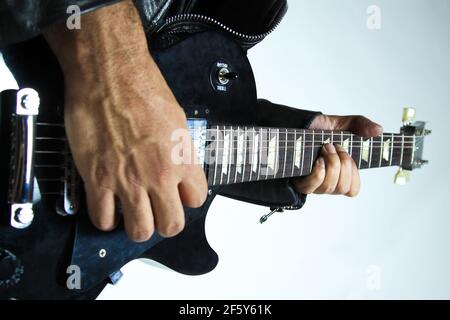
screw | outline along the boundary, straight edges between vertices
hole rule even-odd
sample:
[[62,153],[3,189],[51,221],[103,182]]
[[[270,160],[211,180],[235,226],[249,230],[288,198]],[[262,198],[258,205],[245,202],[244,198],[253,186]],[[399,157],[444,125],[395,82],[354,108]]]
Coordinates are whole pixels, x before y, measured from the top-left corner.
[[104,258],[105,257],[107,252],[106,251],[105,249],[101,249],[99,252],[99,256],[100,258]]

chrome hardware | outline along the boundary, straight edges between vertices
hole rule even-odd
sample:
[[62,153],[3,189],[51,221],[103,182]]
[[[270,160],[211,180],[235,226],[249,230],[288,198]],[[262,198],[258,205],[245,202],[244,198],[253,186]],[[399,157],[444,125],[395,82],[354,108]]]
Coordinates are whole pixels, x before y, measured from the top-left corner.
[[416,113],[416,112],[415,108],[404,108],[403,111],[402,121],[405,126],[408,125],[412,124],[415,119]]
[[394,177],[394,183],[398,185],[404,185],[408,183],[410,179],[410,172],[409,170],[405,170],[401,168],[397,171],[397,172]]
[[74,215],[78,212],[79,206],[79,183],[80,179],[79,177],[72,159],[69,154],[68,149],[66,149],[65,163],[64,168],[64,175],[62,196],[62,200],[58,200],[56,207],[56,211],[59,215],[66,216]]
[[18,91],[17,94],[16,115],[24,115],[28,116],[33,115],[38,115],[39,111],[39,107],[40,101],[38,93],[33,89],[29,88],[25,88]]
[[37,92],[29,87],[18,91],[16,98],[16,109],[12,119],[13,134],[11,143],[12,147],[11,172],[10,181],[9,202],[11,206],[10,217],[10,223],[12,227],[20,229],[26,228],[32,223],[34,216],[32,207],[33,201],[34,181],[35,181],[33,168],[34,162],[36,116],[39,110],[39,96]]
[[419,168],[423,165],[425,165],[429,163],[429,161],[427,160],[417,159],[419,160],[414,160],[413,167],[415,168]]
[[10,225],[15,228],[19,229],[23,229],[28,227],[32,222],[34,218],[34,213],[32,207],[32,203],[27,203],[23,204],[12,204],[11,207],[11,216]]
[[272,209],[271,207],[271,211],[267,214],[263,215],[259,220],[260,223],[262,224],[267,221],[269,217],[273,215],[274,213],[278,212],[282,212],[285,210],[281,207],[279,207],[277,208]]
[[100,258],[104,258],[105,257],[107,253],[105,249],[100,249],[99,252],[99,256]]
[[238,78],[238,74],[235,72],[230,72],[229,68],[223,67],[219,70],[218,75],[218,79],[221,84],[224,85],[228,84],[230,80],[234,80]]

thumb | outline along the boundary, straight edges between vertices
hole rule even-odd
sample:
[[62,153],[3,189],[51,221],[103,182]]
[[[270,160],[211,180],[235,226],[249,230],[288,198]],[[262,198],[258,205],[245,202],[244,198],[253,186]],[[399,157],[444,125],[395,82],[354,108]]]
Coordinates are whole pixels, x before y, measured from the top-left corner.
[[363,116],[327,116],[333,130],[344,130],[349,131],[353,133],[362,137],[372,137],[377,136],[382,134],[383,128],[378,124]]

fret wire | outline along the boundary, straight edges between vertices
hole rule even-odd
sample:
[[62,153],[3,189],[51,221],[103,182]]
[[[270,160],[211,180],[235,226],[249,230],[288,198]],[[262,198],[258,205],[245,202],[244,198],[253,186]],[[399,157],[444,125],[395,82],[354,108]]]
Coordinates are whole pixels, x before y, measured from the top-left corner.
[[312,141],[311,148],[312,146],[311,153],[312,151],[311,157],[310,172],[312,171],[313,162],[314,156],[314,131],[313,129],[312,136]]
[[383,132],[381,135],[380,150],[379,168],[380,166],[381,168],[383,154],[384,146],[384,141]]
[[[219,161],[215,161],[214,178],[214,185],[216,182],[217,170],[218,162]],[[221,142],[217,141],[216,142],[216,151],[215,155],[217,160],[219,155],[219,153],[218,155],[219,143]],[[217,133],[216,138],[220,137],[219,136],[219,128],[217,128]]]
[[246,136],[247,131],[247,127],[245,127],[244,132],[245,133],[244,138],[244,160],[242,174],[242,178],[241,182],[244,182],[245,172],[246,167],[246,163],[247,145],[247,134]]
[[233,137],[232,126],[230,129],[229,145],[228,156],[227,181],[228,184],[229,182],[229,178],[231,174],[231,158],[233,151],[232,152],[233,142]]
[[401,150],[400,165],[404,164],[403,163],[403,151],[404,147],[403,149],[404,143],[404,137],[402,134],[402,146]]
[[363,152],[362,147],[363,149],[363,139],[361,136],[361,147],[359,151],[359,161],[358,168],[361,168],[362,152]]
[[282,177],[285,177],[286,166],[287,158],[287,152],[288,148],[287,150],[288,144],[287,146],[288,138],[288,132],[286,129],[285,149],[284,162],[283,168],[283,172]]
[[370,138],[369,143],[370,149],[369,147],[369,152],[370,154],[368,164],[368,168],[371,168],[372,157],[373,151],[373,138]]
[[[239,136],[240,138],[239,129],[241,128],[237,127],[237,149],[239,149]],[[237,177],[238,168],[237,167],[235,168],[234,183],[236,183]],[[238,162],[237,160],[238,158],[239,154],[240,153],[236,152],[236,162]]]
[[350,150],[349,154],[352,158],[353,146],[353,136],[354,135],[350,136]]
[[257,172],[258,170],[257,176],[257,180],[260,180],[261,164],[262,155],[263,141],[262,133],[262,129],[263,128],[259,129],[260,136],[259,140],[260,138],[259,146],[258,159]]

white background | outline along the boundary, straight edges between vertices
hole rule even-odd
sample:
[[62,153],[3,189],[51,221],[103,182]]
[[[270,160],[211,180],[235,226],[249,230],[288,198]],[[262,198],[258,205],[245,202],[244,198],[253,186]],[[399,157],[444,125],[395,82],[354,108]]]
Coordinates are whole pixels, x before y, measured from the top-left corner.
[[[210,243],[220,256],[219,266],[209,274],[193,277],[182,275],[138,261],[131,262],[122,269],[124,276],[116,286],[108,286],[100,295],[99,299],[281,299],[328,298],[335,299],[450,298],[450,204],[447,130],[450,114],[450,0],[398,0],[394,1],[332,0],[291,0],[289,12],[279,28],[262,43],[250,51],[249,57],[253,65],[260,97],[284,104],[331,114],[363,114],[383,125],[386,132],[398,132],[400,125],[401,110],[405,106],[416,107],[419,120],[427,120],[433,133],[425,142],[425,157],[431,164],[413,172],[411,183],[405,186],[393,186],[394,168],[361,171],[362,187],[360,195],[354,199],[332,196],[311,196],[302,210],[274,216],[263,226],[258,223],[259,217],[268,211],[264,208],[219,197],[213,204],[207,217],[206,231]],[[368,6],[373,4],[381,8],[381,30],[369,30],[366,25]],[[0,86],[7,86],[6,73],[1,71]]]

